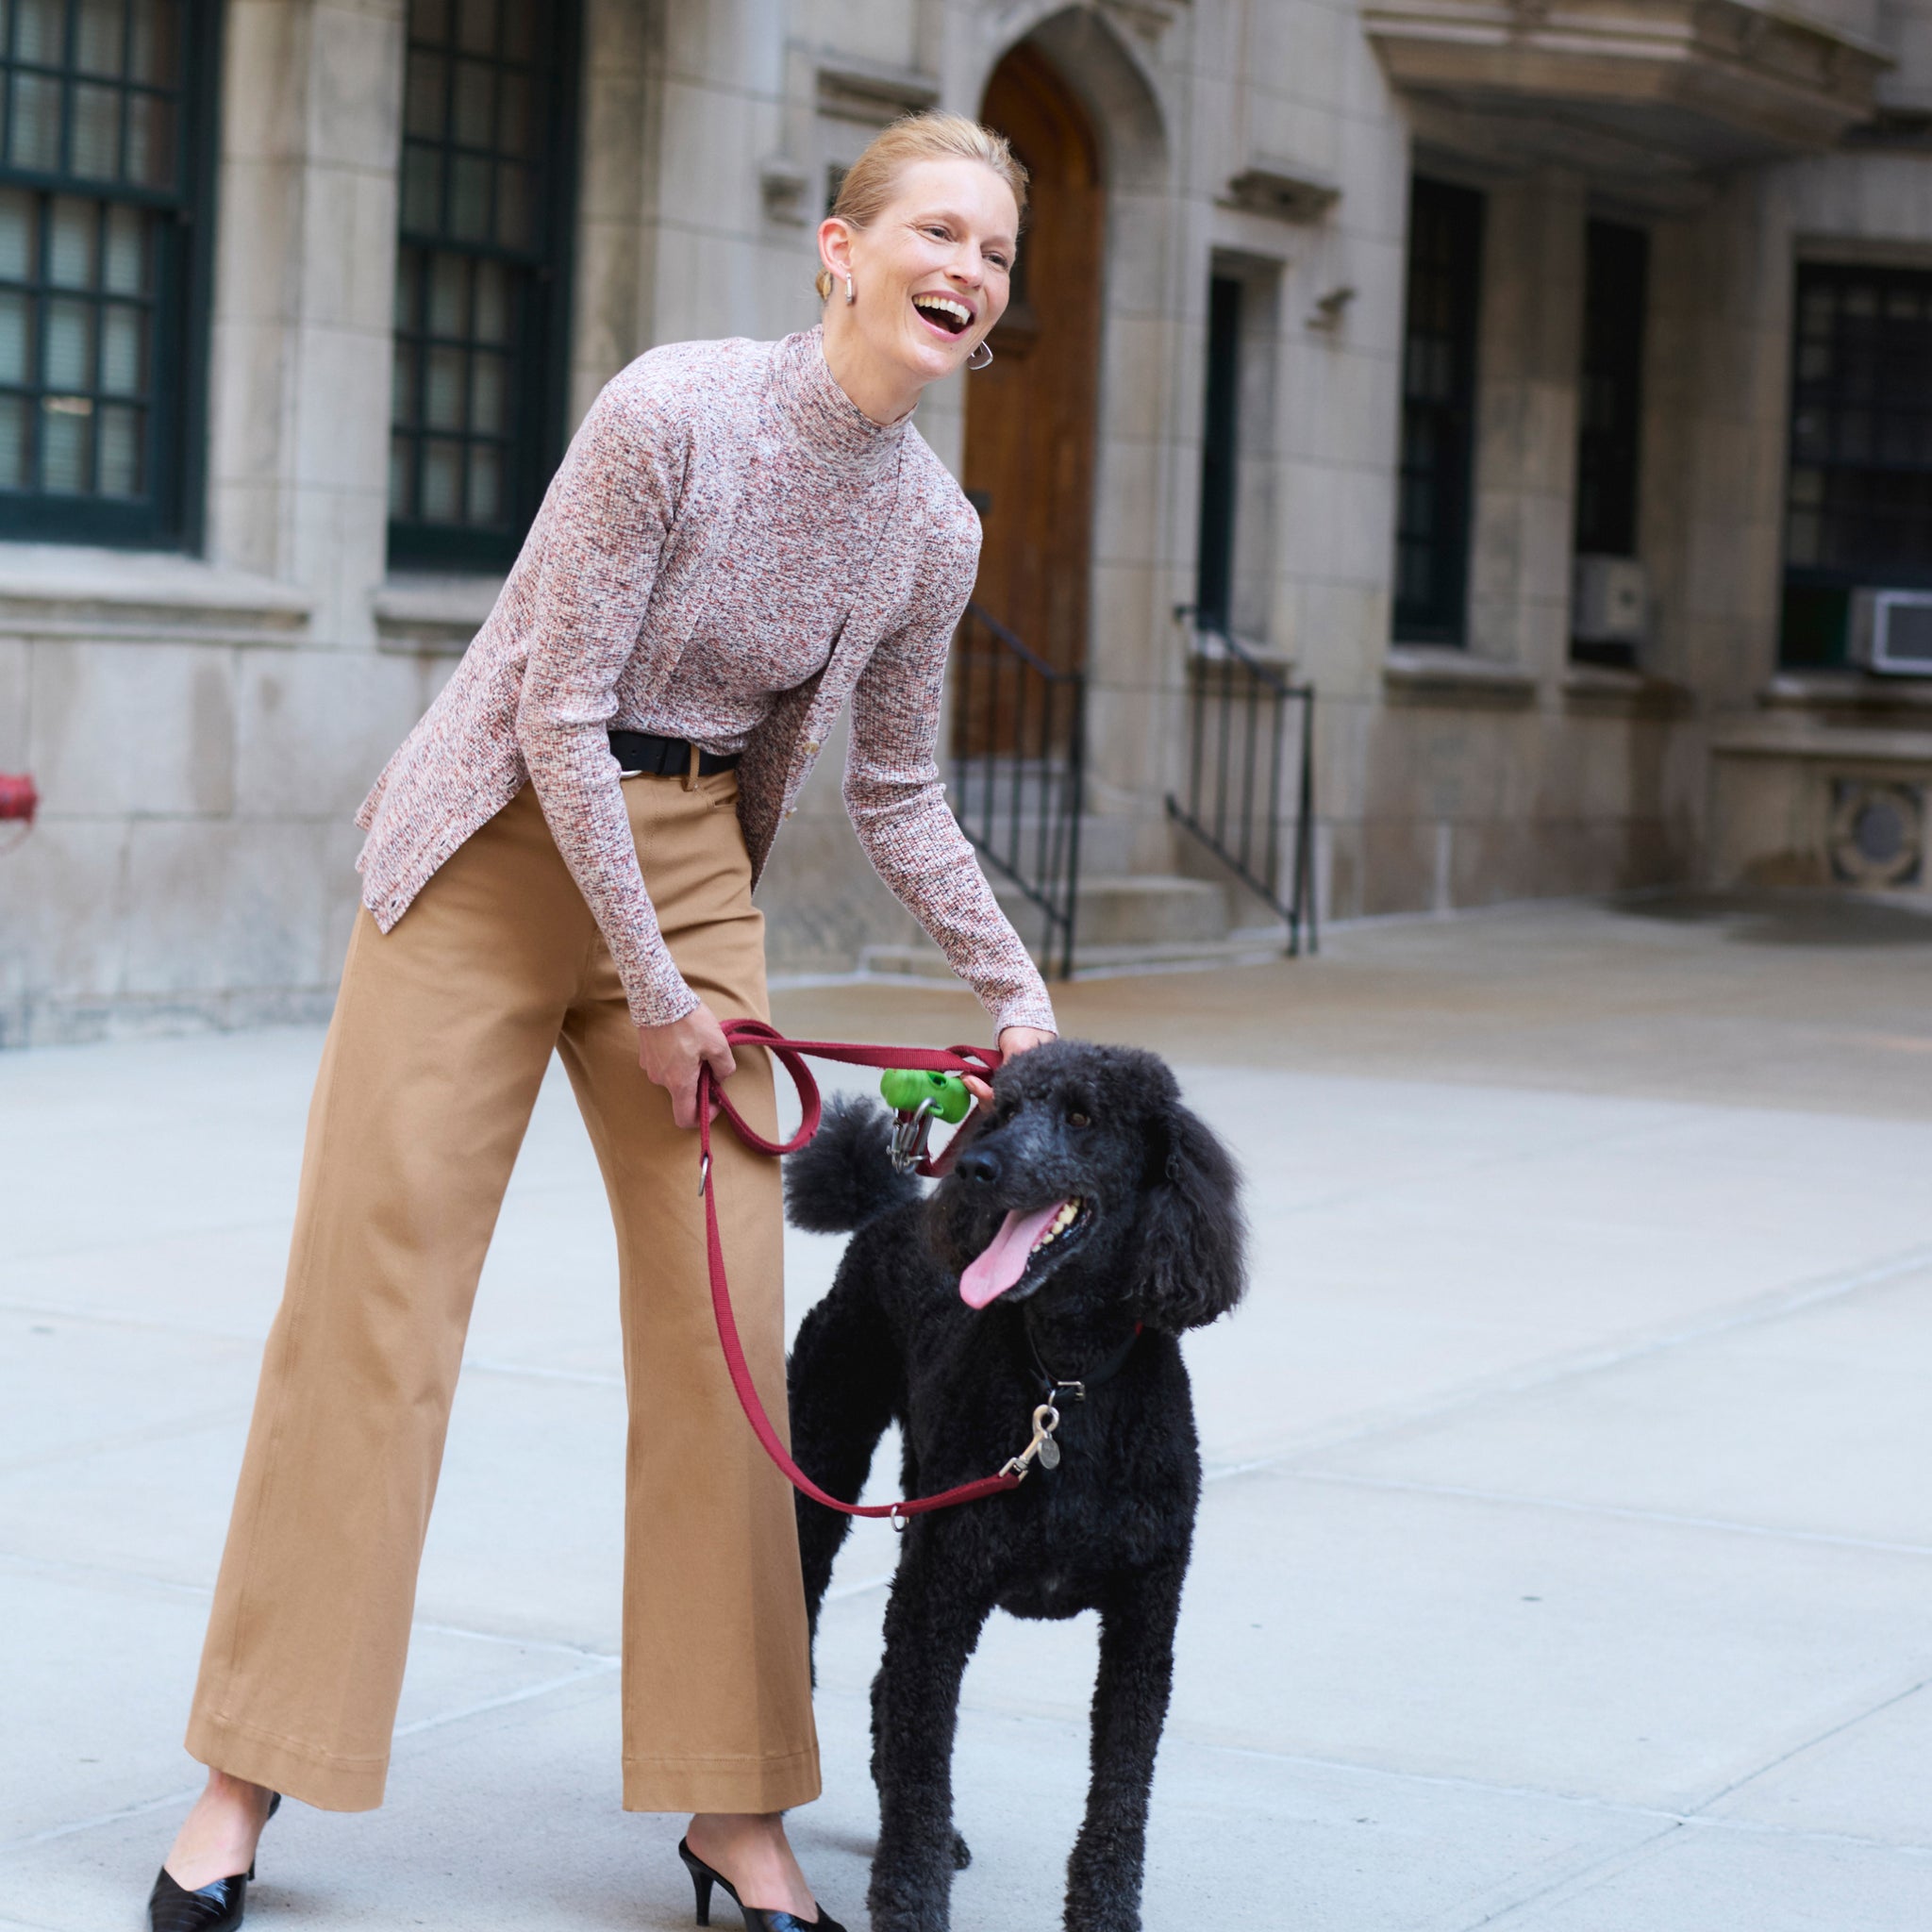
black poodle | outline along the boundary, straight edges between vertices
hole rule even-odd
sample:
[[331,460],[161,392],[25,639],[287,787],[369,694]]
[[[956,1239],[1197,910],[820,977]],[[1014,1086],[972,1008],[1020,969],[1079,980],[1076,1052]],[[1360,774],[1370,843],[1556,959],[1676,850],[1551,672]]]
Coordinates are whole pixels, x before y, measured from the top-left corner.
[[[1237,1170],[1217,1139],[1182,1103],[1169,1068],[1144,1051],[1057,1041],[1001,1068],[991,1115],[969,1124],[953,1171],[929,1197],[891,1165],[886,1112],[869,1101],[835,1103],[817,1140],[787,1162],[787,1208],[795,1225],[822,1233],[857,1229],[829,1294],[807,1316],[789,1362],[793,1455],[830,1493],[856,1500],[888,1424],[903,1429],[905,1494],[924,1496],[992,1473],[1039,1441],[1019,1489],[910,1520],[904,1538],[873,1696],[874,1770],[882,1819],[869,1897],[874,1932],[944,1932],[953,1873],[968,1857],[953,1827],[950,1763],[961,1674],[991,1610],[1054,1620],[1096,1608],[1101,1622],[1088,1809],[1069,1867],[1064,1923],[1076,1932],[1131,1932],[1138,1927],[1150,1782],[1170,1693],[1174,1639],[1202,1476],[1188,1377],[1175,1336],[1230,1310],[1245,1286]],[[801,1496],[797,1514],[812,1629],[849,1520]]]

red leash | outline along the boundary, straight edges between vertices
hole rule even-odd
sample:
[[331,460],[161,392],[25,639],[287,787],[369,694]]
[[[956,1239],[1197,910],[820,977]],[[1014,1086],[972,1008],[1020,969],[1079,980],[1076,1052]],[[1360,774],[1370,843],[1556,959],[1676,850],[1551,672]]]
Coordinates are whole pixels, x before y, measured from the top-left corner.
[[[793,1079],[802,1110],[801,1127],[789,1142],[767,1140],[744,1122],[707,1066],[700,1067],[696,1097],[710,1292],[719,1336],[732,1381],[749,1423],[771,1459],[800,1492],[826,1507],[853,1517],[904,1519],[1015,1489],[1023,1478],[1013,1468],[928,1497],[867,1507],[843,1501],[820,1489],[791,1459],[759,1399],[739,1336],[729,1293],[712,1182],[710,1105],[713,1099],[744,1144],[774,1158],[797,1151],[814,1138],[824,1112],[818,1085],[805,1063],[805,1055],[853,1065],[991,1077],[1003,1059],[998,1051],[962,1046],[941,1050],[787,1040],[763,1021],[741,1019],[725,1022],[723,1030],[733,1047],[755,1045],[769,1050]],[[930,1175],[941,1174],[950,1164],[951,1142],[943,1155],[920,1163],[919,1172]]]

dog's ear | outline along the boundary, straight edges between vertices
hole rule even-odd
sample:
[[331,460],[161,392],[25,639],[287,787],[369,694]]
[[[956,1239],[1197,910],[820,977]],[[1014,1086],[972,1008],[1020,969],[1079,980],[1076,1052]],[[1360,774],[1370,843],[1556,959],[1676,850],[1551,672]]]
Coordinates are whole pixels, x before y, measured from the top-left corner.
[[1207,1324],[1233,1308],[1245,1290],[1245,1223],[1239,1201],[1240,1175],[1232,1158],[1211,1129],[1175,1098],[1156,1124],[1148,1196],[1141,1219],[1143,1268],[1136,1301],[1147,1324],[1170,1332]]

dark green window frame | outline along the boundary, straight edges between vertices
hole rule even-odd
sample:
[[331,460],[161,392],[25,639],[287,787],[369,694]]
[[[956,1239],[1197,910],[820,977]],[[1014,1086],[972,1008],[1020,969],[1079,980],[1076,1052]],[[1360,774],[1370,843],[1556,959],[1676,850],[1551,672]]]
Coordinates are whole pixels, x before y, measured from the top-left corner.
[[568,387],[569,284],[574,191],[579,7],[571,0],[410,0],[396,282],[388,557],[392,567],[455,571],[501,569],[513,560],[561,452]]
[[218,0],[13,0],[0,6],[0,538],[146,547],[193,547],[199,541],[204,491],[207,357],[220,20]]
[[1238,277],[1217,274],[1210,277],[1207,345],[1207,378],[1197,544],[1195,615],[1203,628],[1227,630],[1232,626],[1234,541],[1236,512],[1241,341],[1243,284]]
[[1791,668],[1843,664],[1848,657],[1851,594],[1857,588],[1932,589],[1932,271],[1873,265],[1802,263],[1797,268],[1780,659]]
[[1472,519],[1478,320],[1485,197],[1477,191],[1419,175],[1412,183],[1406,303],[1396,535],[1394,635],[1400,641],[1462,646],[1466,643],[1468,567]]

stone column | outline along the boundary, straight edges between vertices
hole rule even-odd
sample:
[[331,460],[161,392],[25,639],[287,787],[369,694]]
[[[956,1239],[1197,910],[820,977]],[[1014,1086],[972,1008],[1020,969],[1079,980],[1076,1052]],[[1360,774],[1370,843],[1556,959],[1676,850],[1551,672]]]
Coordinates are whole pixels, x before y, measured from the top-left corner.
[[391,354],[406,0],[231,0],[227,10],[212,346],[208,547],[211,558],[302,587],[317,599],[312,637],[320,643],[367,647],[375,641],[369,596],[385,573]]
[[1567,660],[1587,213],[1583,187],[1576,178],[1552,172],[1494,190],[1488,196],[1484,237],[1469,627],[1471,654],[1529,671],[1546,685],[1560,676]]

